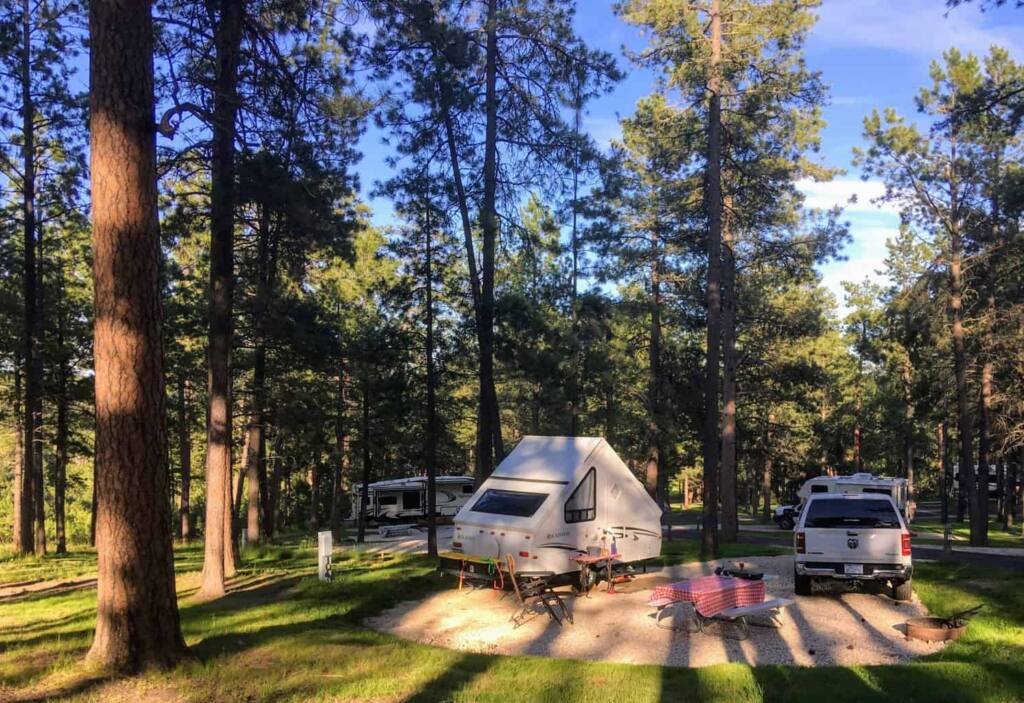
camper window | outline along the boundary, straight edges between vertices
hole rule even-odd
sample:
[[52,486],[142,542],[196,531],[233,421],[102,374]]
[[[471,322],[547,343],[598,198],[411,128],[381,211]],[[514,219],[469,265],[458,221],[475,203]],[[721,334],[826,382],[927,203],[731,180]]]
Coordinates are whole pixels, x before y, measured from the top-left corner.
[[826,485],[811,485],[811,493],[825,493],[829,492],[829,487]]
[[377,501],[379,505],[397,505],[397,495],[383,495],[378,497],[378,501]]
[[420,491],[403,491],[402,496],[403,508],[408,509],[420,509]]
[[471,511],[521,517],[529,517],[533,515],[546,498],[548,494],[512,491],[496,489],[488,489],[474,505]]
[[596,469],[592,466],[588,472],[565,503],[565,523],[573,523],[591,521],[596,518]]
[[472,494],[475,490],[475,486],[472,484],[466,484],[462,486],[462,494]]

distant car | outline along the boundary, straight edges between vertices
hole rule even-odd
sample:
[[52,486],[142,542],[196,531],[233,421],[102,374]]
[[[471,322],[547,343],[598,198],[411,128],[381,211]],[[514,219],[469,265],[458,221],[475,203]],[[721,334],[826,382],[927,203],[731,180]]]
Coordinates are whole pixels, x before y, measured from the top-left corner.
[[810,595],[813,579],[825,579],[888,582],[895,600],[906,601],[912,598],[912,580],[911,536],[904,517],[891,496],[874,494],[818,494],[811,496],[801,512],[794,535],[794,582],[796,595]]
[[797,505],[785,505],[776,507],[773,512],[773,520],[781,529],[792,530],[800,514],[801,507],[798,503]]

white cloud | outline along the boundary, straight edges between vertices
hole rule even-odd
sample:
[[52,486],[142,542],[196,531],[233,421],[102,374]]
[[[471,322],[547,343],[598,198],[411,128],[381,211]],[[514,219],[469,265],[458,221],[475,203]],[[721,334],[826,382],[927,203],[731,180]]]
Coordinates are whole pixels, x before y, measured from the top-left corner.
[[872,251],[865,251],[861,256],[853,256],[845,261],[833,262],[821,267],[822,283],[834,296],[838,305],[838,311],[840,318],[844,317],[850,310],[845,304],[845,294],[842,285],[844,281],[859,282],[867,278],[884,286],[888,281],[887,277],[879,272],[884,269],[884,245],[882,254]]
[[[971,4],[946,12],[945,3],[932,0],[826,0],[818,11],[820,20],[811,33],[811,40],[828,46],[885,49],[935,58],[952,46],[976,53],[986,53],[993,43],[1003,46],[1018,56],[1024,43],[1024,24],[992,26],[994,13],[983,13]],[[1015,23],[1020,20],[1008,13],[1000,16],[1011,17]]]
[[830,101],[831,105],[838,106],[854,106],[868,104],[872,100],[866,96],[847,96],[841,95],[832,97]]
[[[797,187],[805,196],[805,205],[810,208],[821,209],[828,209],[837,205],[843,208],[845,213],[883,213],[898,214],[898,208],[891,203],[876,203],[871,202],[884,194],[884,184],[879,181],[854,179],[838,179],[826,182],[818,182],[808,179],[803,179],[797,182]],[[850,201],[855,197],[855,202]]]

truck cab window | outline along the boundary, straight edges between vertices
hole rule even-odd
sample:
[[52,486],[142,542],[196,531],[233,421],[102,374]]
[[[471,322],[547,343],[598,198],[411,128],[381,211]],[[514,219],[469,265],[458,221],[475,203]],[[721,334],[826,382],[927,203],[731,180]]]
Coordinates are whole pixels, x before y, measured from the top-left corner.
[[596,520],[596,468],[592,466],[565,503],[565,523],[576,523]]

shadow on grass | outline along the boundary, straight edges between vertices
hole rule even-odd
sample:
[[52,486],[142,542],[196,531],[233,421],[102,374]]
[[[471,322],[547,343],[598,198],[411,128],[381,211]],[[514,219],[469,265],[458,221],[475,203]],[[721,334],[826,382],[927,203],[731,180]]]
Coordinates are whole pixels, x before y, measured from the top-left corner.
[[459,657],[438,676],[427,682],[414,694],[405,700],[405,703],[432,703],[442,700],[450,700],[460,691],[464,690],[478,677],[484,674],[494,665],[496,657],[492,656],[473,654],[468,654]]

